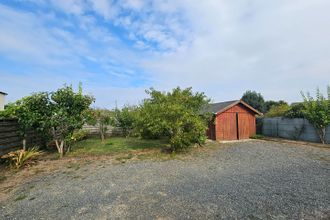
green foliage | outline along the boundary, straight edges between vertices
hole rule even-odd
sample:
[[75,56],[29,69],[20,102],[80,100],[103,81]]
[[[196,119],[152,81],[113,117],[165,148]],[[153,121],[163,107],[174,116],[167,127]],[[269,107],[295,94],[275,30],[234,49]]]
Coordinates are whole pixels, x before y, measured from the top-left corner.
[[53,132],[53,137],[60,156],[63,156],[65,151],[66,146],[66,142],[71,138],[74,131],[81,128],[86,121],[86,113],[94,100],[93,96],[83,95],[81,85],[78,92],[74,92],[72,86],[65,86],[50,94],[52,102],[52,114],[50,118],[50,124],[52,128]]
[[104,141],[105,135],[109,125],[113,125],[114,123],[114,112],[106,109],[94,109],[90,111],[92,116],[91,115],[92,120],[88,120],[88,123],[93,125],[97,125],[98,127],[101,140]]
[[263,96],[255,91],[247,90],[243,95],[241,99],[248,104],[254,108],[261,112],[265,112],[265,102]]
[[269,111],[264,115],[267,117],[283,117],[288,110],[290,110],[290,106],[287,104],[282,104],[278,105],[273,105]]
[[[7,105],[5,111],[3,111],[2,116],[8,118],[17,118],[19,123],[20,135],[25,138],[26,133],[29,129],[33,129],[38,131],[38,132],[46,143],[50,139],[49,131],[50,127],[48,122],[51,115],[52,109],[50,102],[49,97],[47,92],[41,92],[39,93],[34,93],[31,95],[23,98],[19,100],[14,103]],[[25,146],[22,147],[25,148]]]
[[264,136],[260,134],[256,134],[250,137],[252,139],[263,139],[264,137]]
[[115,124],[122,129],[123,133],[126,137],[130,136],[131,133],[134,127],[134,124],[136,120],[137,111],[137,107],[133,106],[126,106],[121,109],[122,110],[116,109],[115,112]]
[[75,130],[72,135],[71,137],[71,141],[74,142],[80,141],[86,139],[86,138],[88,134],[89,133],[85,130],[81,129],[79,130]]
[[181,89],[178,87],[167,93],[158,91],[151,88],[150,90],[146,91],[150,98],[145,100],[139,109],[136,123],[137,129],[140,135],[145,138],[151,138],[168,137],[172,150],[175,151],[183,149],[190,146],[195,143],[201,144],[206,140],[205,133],[207,126],[207,122],[204,118],[200,116],[200,109],[209,102],[204,93],[193,93],[191,88]]
[[9,163],[17,169],[19,169],[25,165],[34,158],[40,155],[42,153],[36,148],[30,148],[32,149],[24,150],[20,150],[8,153],[8,154],[3,157],[11,162]]
[[327,96],[329,97],[326,97],[322,94],[321,93],[319,89],[316,90],[316,95],[315,99],[307,92],[306,96],[302,91],[301,93],[303,97],[304,101],[304,105],[305,109],[303,110],[305,117],[310,121],[308,122],[312,123],[316,130],[319,136],[322,143],[324,144],[325,142],[325,136],[326,128],[330,123],[330,86],[328,86],[327,89]]
[[298,103],[300,104],[295,104],[290,106],[290,108],[286,113],[285,111],[284,117],[291,118],[305,118],[304,112],[305,108],[303,103]]
[[72,86],[65,86],[52,93],[44,92],[34,93],[15,102],[16,103],[9,104],[1,115],[3,117],[10,117],[17,118],[20,126],[20,133],[24,139],[26,134],[29,129],[33,129],[37,130],[39,134],[42,134],[45,142],[53,138],[60,154],[63,156],[66,145],[65,141],[70,141],[72,135],[75,130],[80,129],[86,120],[86,112],[94,99],[93,97],[82,94],[81,85],[77,93],[73,91]]
[[264,108],[264,112],[268,112],[273,106],[277,106],[286,104],[287,106],[287,102],[286,102],[282,100],[278,101],[268,100],[270,101],[265,101]]

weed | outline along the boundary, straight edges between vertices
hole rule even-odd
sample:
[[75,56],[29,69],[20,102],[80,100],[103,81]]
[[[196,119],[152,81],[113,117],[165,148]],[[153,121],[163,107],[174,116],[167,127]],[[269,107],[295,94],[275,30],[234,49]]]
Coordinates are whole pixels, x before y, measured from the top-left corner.
[[19,201],[24,199],[27,198],[27,195],[21,194],[23,195],[20,195],[13,200],[15,201]]
[[4,158],[8,159],[15,168],[18,169],[25,165],[26,164],[31,160],[37,156],[38,156],[42,153],[36,148],[30,148],[32,149],[24,150],[20,150],[8,153]]
[[256,134],[250,137],[252,139],[263,139],[264,137],[265,136],[258,134]]

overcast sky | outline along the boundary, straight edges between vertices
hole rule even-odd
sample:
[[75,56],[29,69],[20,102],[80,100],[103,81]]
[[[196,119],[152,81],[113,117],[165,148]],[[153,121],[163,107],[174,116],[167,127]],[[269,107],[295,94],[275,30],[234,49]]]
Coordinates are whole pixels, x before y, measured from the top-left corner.
[[281,99],[291,102],[301,100],[300,90],[314,92],[317,86],[324,90],[330,82],[330,0],[324,0],[182,0],[117,0],[0,0],[0,90],[8,93],[7,101],[14,101],[33,92],[54,90],[66,83],[77,87],[81,81],[85,92],[93,94],[96,99],[95,107],[114,107],[116,102],[120,106],[127,103],[135,104],[145,97],[144,90],[150,87],[162,90],[168,90],[174,87],[192,87],[196,91],[203,91],[214,101],[223,101],[240,98],[245,90],[255,90],[263,94],[266,99],[277,100]]

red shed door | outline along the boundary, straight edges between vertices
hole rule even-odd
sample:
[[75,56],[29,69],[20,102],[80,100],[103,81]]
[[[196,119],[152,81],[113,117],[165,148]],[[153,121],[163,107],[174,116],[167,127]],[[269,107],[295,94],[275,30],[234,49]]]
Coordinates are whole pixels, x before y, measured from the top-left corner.
[[249,115],[245,113],[238,113],[238,118],[237,116],[238,124],[238,135],[239,139],[245,139],[249,138],[249,117],[248,117]]
[[220,115],[219,116],[218,122],[216,130],[217,130],[217,139],[222,140],[237,140],[237,124],[236,113],[229,113],[225,112]]
[[238,135],[239,139],[249,139],[254,133],[255,135],[255,117],[252,115],[248,113],[238,113]]

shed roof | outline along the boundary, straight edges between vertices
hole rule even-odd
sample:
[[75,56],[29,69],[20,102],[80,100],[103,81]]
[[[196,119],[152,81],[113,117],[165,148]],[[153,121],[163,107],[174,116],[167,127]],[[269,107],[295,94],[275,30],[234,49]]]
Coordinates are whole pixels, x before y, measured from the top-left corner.
[[0,94],[5,95],[9,95],[7,93],[0,91]]
[[243,101],[241,100],[233,100],[231,101],[221,102],[209,104],[203,111],[204,112],[209,112],[214,114],[218,114],[223,112],[232,107],[238,104],[242,104],[243,105],[255,113],[259,115],[262,115],[262,113],[255,109],[254,108]]

